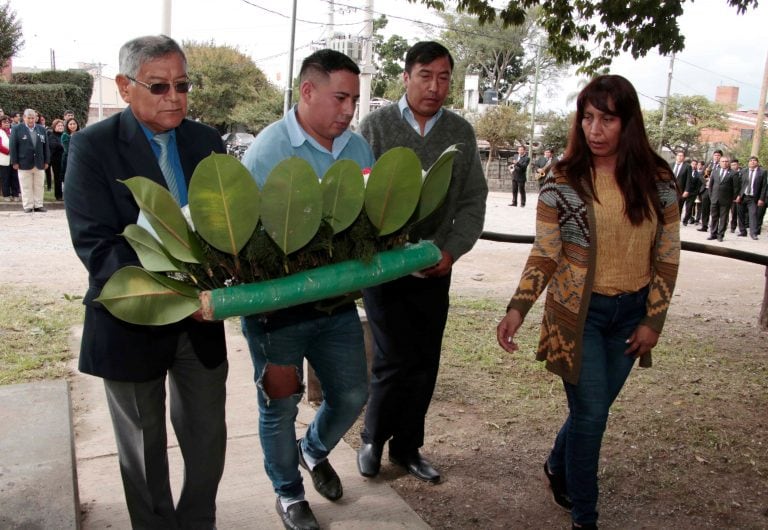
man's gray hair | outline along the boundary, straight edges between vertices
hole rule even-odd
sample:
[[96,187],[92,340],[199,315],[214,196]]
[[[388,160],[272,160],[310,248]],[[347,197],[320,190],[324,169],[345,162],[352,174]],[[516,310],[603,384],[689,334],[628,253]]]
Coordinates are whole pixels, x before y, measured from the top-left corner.
[[37,112],[33,109],[30,108],[26,109],[25,109],[23,114],[25,117],[28,116],[37,116]]
[[119,54],[119,67],[120,73],[126,76],[135,77],[143,64],[150,61],[164,57],[170,54],[177,54],[181,56],[186,66],[186,57],[182,49],[176,41],[169,37],[164,35],[150,35],[136,38],[125,43],[121,48]]

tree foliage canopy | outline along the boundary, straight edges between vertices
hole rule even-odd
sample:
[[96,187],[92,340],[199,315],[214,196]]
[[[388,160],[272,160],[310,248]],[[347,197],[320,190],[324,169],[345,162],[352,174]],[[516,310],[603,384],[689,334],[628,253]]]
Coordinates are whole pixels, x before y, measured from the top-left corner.
[[[608,65],[622,52],[630,52],[635,59],[645,56],[651,50],[657,48],[661,55],[683,51],[685,42],[678,21],[687,0],[664,2],[649,0],[620,1],[612,0],[509,0],[506,6],[500,9],[493,7],[491,0],[456,0],[457,12],[475,16],[482,25],[499,20],[504,27],[520,26],[528,22],[530,8],[541,7],[536,22],[547,34],[549,51],[560,63],[580,65],[580,73],[593,73]],[[725,0],[728,5],[735,8],[740,15],[758,4],[758,0]],[[413,3],[419,2],[431,8],[441,11],[445,10],[445,2],[436,0],[408,0]]]
[[189,115],[217,128],[224,133],[236,124],[245,125],[250,131],[257,132],[267,124],[279,118],[282,110],[282,102],[280,91],[272,86],[262,71],[255,65],[251,59],[236,49],[228,46],[218,46],[213,43],[184,42],[184,48],[188,63],[189,74],[194,86],[189,96]]
[[515,106],[498,105],[490,107],[474,124],[477,137],[490,143],[490,153],[489,160],[493,157],[498,147],[505,144],[513,144],[517,142],[525,145],[530,134],[529,125],[529,116],[521,111]]
[[0,68],[4,66],[7,62],[23,48],[24,42],[21,25],[20,21],[17,20],[15,11],[10,8],[10,2],[9,0],[0,6]]
[[704,96],[684,96],[677,94],[669,97],[667,108],[667,120],[665,126],[663,138],[661,138],[661,128],[662,110],[645,111],[644,116],[645,124],[651,145],[655,147],[660,144],[673,152],[677,149],[681,149],[686,153],[700,154],[704,150],[700,138],[702,129],[707,128],[721,130],[726,130],[726,110],[719,104],[711,102]]

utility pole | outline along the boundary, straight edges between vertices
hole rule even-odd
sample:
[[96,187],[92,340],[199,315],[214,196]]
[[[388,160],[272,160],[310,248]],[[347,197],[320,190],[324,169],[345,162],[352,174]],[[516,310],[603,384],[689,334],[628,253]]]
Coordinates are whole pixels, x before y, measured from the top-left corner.
[[54,71],[56,70],[55,51],[52,47],[50,50],[50,58],[51,70]]
[[662,118],[660,126],[660,135],[658,149],[659,156],[662,152],[663,142],[667,118],[668,103],[670,95],[672,78],[673,76],[673,71],[675,56],[675,52],[671,55],[668,73],[668,79],[667,83],[666,94],[663,105],[662,114]]
[[163,9],[162,18],[161,33],[167,36],[171,37],[171,22],[172,4],[172,0],[163,0]]
[[373,28],[373,18],[374,0],[367,0],[364,10],[365,14],[365,26],[363,32],[362,43],[363,47],[362,60],[360,67],[361,72],[360,77],[360,94],[359,103],[358,124],[370,111],[370,96],[372,80],[374,69],[372,58]]
[[283,114],[286,115],[290,109],[292,100],[292,85],[295,39],[295,34],[297,11],[297,0],[293,0],[290,41],[289,54],[288,73],[286,83],[287,84],[286,89],[284,103]]
[[536,46],[535,63],[535,71],[533,95],[531,115],[530,140],[529,157],[533,158],[533,146],[535,130],[536,108],[539,77],[540,68],[539,63],[541,45],[541,41],[539,39],[539,43],[534,46]]
[[[751,156],[758,156],[761,146],[762,138],[764,130],[764,123],[766,100],[768,93],[768,55],[767,53],[764,69],[763,79],[759,98],[755,128],[753,135],[753,140],[752,145]],[[763,160],[763,164],[767,163]]]
[[332,41],[334,34],[334,29],[335,23],[334,19],[335,11],[335,7],[334,0],[329,0],[328,21],[327,35],[325,43],[325,48],[331,48]]

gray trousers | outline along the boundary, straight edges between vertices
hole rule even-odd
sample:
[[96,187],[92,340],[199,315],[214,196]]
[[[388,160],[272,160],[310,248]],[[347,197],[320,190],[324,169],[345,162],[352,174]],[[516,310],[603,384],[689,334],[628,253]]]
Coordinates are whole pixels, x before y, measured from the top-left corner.
[[132,528],[137,529],[215,529],[215,500],[219,482],[223,473],[226,441],[225,405],[228,365],[227,360],[213,370],[205,368],[193,352],[186,335],[181,335],[173,366],[168,371],[168,383],[171,420],[184,461],[184,479],[178,503],[174,506],[169,477],[166,424],[166,398],[165,377],[139,383],[104,380],[107,398],[117,444],[121,475]]

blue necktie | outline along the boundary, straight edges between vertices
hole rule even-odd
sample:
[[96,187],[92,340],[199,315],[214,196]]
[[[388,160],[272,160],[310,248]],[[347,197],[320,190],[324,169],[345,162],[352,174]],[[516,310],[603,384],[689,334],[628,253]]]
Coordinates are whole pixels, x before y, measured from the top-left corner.
[[158,161],[169,190],[177,202],[181,205],[181,195],[179,190],[180,182],[179,177],[170,161],[168,150],[168,145],[170,138],[169,133],[162,133],[154,136],[152,139],[160,148],[161,153]]

